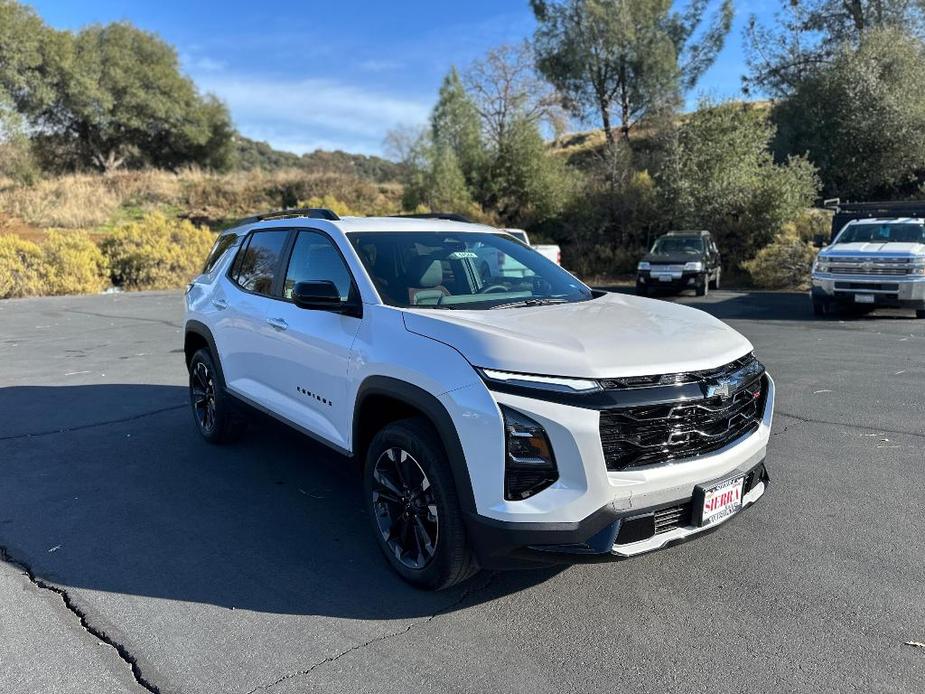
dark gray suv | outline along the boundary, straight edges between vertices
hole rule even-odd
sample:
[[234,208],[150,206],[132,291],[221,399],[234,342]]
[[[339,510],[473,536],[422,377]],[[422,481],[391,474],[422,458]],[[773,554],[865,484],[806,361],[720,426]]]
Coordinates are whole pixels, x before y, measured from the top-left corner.
[[721,257],[709,231],[675,231],[657,238],[649,253],[638,263],[636,287],[638,295],[645,296],[660,290],[668,290],[674,293],[693,288],[697,296],[705,296],[711,288],[718,289],[721,281]]

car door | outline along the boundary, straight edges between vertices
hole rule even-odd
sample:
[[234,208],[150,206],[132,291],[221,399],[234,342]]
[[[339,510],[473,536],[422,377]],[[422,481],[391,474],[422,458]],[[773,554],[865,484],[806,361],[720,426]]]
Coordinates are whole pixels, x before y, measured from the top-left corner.
[[296,282],[326,280],[333,282],[343,300],[356,296],[357,290],[349,269],[339,249],[327,234],[313,230],[298,230],[292,243],[281,291],[281,300],[273,303],[267,319],[273,333],[267,343],[265,365],[267,382],[272,390],[273,410],[294,424],[346,450],[349,430],[352,425],[348,396],[347,375],[351,349],[362,319],[326,310],[310,310],[297,307],[290,298]]
[[266,348],[267,340],[273,337],[275,331],[267,323],[269,308],[279,302],[277,289],[281,281],[281,267],[290,231],[283,229],[254,230],[243,243],[228,274],[220,280],[212,302],[215,312],[213,331],[227,388],[233,393],[257,405],[269,407],[272,400],[263,372],[262,356]]

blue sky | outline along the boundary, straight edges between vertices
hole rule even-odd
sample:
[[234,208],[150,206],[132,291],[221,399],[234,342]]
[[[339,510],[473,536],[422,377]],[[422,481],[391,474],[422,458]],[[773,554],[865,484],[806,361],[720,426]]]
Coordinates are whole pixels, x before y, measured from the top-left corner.
[[[463,67],[496,45],[522,40],[532,34],[534,22],[527,0],[469,0],[465,2],[352,0],[301,3],[295,0],[98,0],[34,0],[30,3],[48,24],[60,29],[78,29],[86,24],[125,20],[161,36],[177,48],[184,69],[204,91],[214,92],[228,104],[237,127],[246,136],[270,142],[276,148],[302,153],[322,148],[379,155],[385,133],[397,125],[425,122],[441,79],[452,64]],[[742,30],[751,12],[767,17],[778,3],[755,0],[736,0],[736,24],[719,59],[697,89],[715,98],[739,95],[743,65]]]

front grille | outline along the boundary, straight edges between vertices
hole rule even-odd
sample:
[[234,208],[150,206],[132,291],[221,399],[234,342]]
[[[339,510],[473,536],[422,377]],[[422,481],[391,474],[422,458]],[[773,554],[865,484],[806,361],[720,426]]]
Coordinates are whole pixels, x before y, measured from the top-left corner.
[[666,533],[680,527],[691,525],[691,521],[692,503],[687,503],[658,510],[654,514],[655,535]]
[[684,271],[684,264],[661,264],[651,263],[650,266],[652,272],[665,272],[680,273]]
[[[718,370],[672,375],[679,383],[699,382],[702,386],[703,397],[695,400],[667,402],[662,400],[655,404],[644,404],[605,410],[600,413],[600,433],[605,460],[609,470],[616,471],[675,460],[697,457],[722,448],[736,440],[757,430],[763,414],[768,385],[763,368],[751,355],[745,362],[738,360]],[[725,383],[743,373],[748,375],[729,389],[733,392],[707,397],[708,386]],[[663,386],[648,385],[654,389],[664,390]]]
[[856,275],[893,276],[903,276],[909,274],[911,268],[910,261],[906,258],[879,258],[875,259],[860,257],[830,259],[829,273],[833,274]]

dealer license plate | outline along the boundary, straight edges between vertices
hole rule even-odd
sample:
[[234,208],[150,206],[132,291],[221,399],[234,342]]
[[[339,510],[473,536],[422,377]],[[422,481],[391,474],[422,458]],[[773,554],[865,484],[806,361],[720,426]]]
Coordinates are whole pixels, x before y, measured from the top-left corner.
[[871,304],[875,303],[875,299],[874,295],[868,294],[855,294],[854,297],[855,303]]
[[702,501],[700,525],[707,526],[717,523],[741,510],[743,502],[743,488],[745,475],[718,483],[710,487],[702,487],[698,489],[702,494]]

